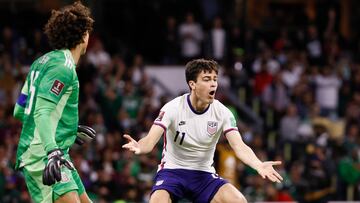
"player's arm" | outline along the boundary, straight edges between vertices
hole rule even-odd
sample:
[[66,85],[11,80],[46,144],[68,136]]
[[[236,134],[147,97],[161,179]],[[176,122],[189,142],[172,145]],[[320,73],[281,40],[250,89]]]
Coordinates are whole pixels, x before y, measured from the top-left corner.
[[41,140],[45,150],[47,153],[57,148],[59,148],[58,147],[55,140],[55,128],[51,118],[51,113],[55,110],[56,106],[56,103],[47,99],[38,96],[36,100],[36,102],[34,110],[34,121]]
[[135,140],[129,135],[125,134],[124,136],[128,141],[128,143],[123,145],[122,147],[129,150],[134,152],[136,154],[143,154],[151,152],[154,147],[161,137],[164,132],[164,129],[161,127],[157,125],[153,125],[147,135],[138,141],[138,142]]
[[13,116],[17,119],[23,122],[23,118],[25,109],[26,107],[26,103],[28,95],[27,81],[26,80],[23,86],[19,97],[18,98],[14,108]]
[[244,143],[239,132],[237,130],[233,130],[231,131],[230,131],[225,134],[230,145],[234,151],[237,157],[245,163],[257,171],[263,178],[267,178],[274,182],[280,182],[283,178],[274,170],[273,165],[278,165],[282,163],[279,161],[270,161],[264,162],[260,161],[251,148]]
[[47,154],[47,162],[45,167],[43,171],[42,178],[43,184],[50,186],[57,182],[57,181],[61,181],[61,167],[64,166],[71,170],[75,170],[73,164],[68,160],[63,157],[64,154],[61,149],[57,145],[55,139],[55,133],[56,129],[55,125],[52,121],[52,114],[56,108],[56,103],[48,99],[37,96],[37,98],[34,110],[34,121],[39,135],[45,150]]
[[56,106],[55,102],[42,97],[37,96],[34,112],[34,121],[39,135],[45,150],[47,154],[47,163],[44,169],[43,174],[42,180],[44,185],[52,185],[57,182],[61,180],[61,169],[60,169],[63,165],[69,169],[74,170],[73,164],[68,160],[63,157],[64,153],[62,151],[57,145],[55,139],[55,132],[56,130],[55,123],[52,122],[52,114],[55,110]]
[[46,74],[42,78],[37,87],[34,86],[34,92],[36,92],[36,98],[33,110],[33,116],[36,128],[35,134],[36,132],[39,136],[43,146],[47,154],[47,162],[42,174],[43,176],[42,180],[44,185],[51,185],[61,180],[61,167],[64,166],[71,170],[74,170],[73,164],[68,160],[64,158],[64,153],[57,144],[55,139],[56,133],[57,123],[59,120],[61,115],[57,112],[57,108],[65,106],[61,101],[66,90],[70,87],[76,76],[74,70],[67,66],[63,66],[62,62],[52,61],[54,62],[47,62]]
[[52,112],[54,112],[56,107],[56,103],[52,101],[38,96],[36,99],[36,102],[34,112],[34,120],[36,128],[40,136],[41,141],[43,145],[47,155],[47,162],[42,175],[42,180],[44,185],[52,185],[58,181],[61,181],[61,167],[64,166],[71,170],[75,170],[73,164],[68,160],[63,157],[64,153],[62,151],[57,145],[55,139],[55,124],[51,118],[53,117]]
[[49,61],[46,65],[46,74],[42,77],[40,82],[35,91],[37,92],[36,97],[34,109],[34,120],[36,127],[44,148],[47,153],[55,149],[59,148],[56,143],[55,138],[57,123],[54,123],[59,120],[61,115],[58,114],[56,108],[63,108],[62,99],[64,94],[71,85],[74,79],[74,73],[72,69],[68,67],[63,65],[61,59],[59,63],[57,60]]

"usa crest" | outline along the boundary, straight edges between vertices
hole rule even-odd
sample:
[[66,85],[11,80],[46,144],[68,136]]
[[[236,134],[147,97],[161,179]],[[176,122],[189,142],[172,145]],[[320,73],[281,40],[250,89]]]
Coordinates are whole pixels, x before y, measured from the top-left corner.
[[207,132],[211,135],[213,135],[217,132],[218,122],[212,121],[208,121],[207,126]]

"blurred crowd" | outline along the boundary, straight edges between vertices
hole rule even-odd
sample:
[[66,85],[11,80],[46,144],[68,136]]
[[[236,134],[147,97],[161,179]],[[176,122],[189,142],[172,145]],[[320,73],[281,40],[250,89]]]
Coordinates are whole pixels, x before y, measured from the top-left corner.
[[[236,159],[225,139],[221,138],[218,145],[215,162],[218,173],[237,186],[250,202],[259,201],[279,201],[324,202],[331,200],[360,200],[360,65],[352,41],[346,40],[339,34],[337,10],[329,8],[323,28],[304,19],[300,26],[290,28],[281,27],[274,32],[264,29],[246,28],[236,25],[231,26],[220,17],[213,17],[210,26],[203,21],[197,20],[192,12],[184,13],[180,18],[168,16],[162,36],[160,65],[183,65],[192,58],[202,57],[215,59],[220,63],[225,75],[230,81],[230,91],[263,120],[263,130],[253,129],[236,110],[236,104],[229,102],[225,94],[219,97],[237,116],[239,129],[245,141],[262,160],[280,160],[284,162],[278,169],[285,180],[280,184],[274,184],[262,179],[256,172]],[[125,56],[120,53],[109,53],[103,39],[95,32],[91,37],[87,53],[80,61],[77,68],[80,83],[79,118],[81,124],[92,126],[97,132],[96,140],[81,146],[74,145],[70,153],[89,195],[97,202],[148,202],[154,176],[161,157],[162,140],[150,154],[138,156],[121,148],[125,141],[121,135],[128,133],[139,139],[147,133],[163,104],[172,99],[169,95],[163,95],[159,98],[155,97],[154,86],[145,71],[147,63],[146,57],[139,53]],[[16,147],[21,129],[21,123],[12,117],[13,107],[30,66],[33,60],[50,50],[40,28],[29,34],[20,33],[16,28],[7,26],[1,27],[0,54],[0,202],[30,202],[23,176],[14,169]],[[274,16],[273,22],[265,21],[263,27],[276,25],[275,20],[285,20]]]

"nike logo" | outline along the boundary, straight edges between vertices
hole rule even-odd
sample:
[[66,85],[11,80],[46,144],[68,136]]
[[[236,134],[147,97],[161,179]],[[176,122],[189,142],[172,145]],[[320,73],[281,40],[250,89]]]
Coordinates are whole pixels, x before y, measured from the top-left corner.
[[180,121],[179,124],[179,126],[184,125],[187,123],[184,121]]

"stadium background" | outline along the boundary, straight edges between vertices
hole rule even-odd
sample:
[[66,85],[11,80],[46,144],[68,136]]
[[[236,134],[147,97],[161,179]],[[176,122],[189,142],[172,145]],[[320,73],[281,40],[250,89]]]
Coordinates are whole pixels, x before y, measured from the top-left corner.
[[[359,42],[360,2],[355,0],[136,0],[87,0],[82,2],[91,7],[96,23],[90,41],[87,54],[79,63],[78,70],[81,89],[79,107],[81,123],[94,127],[98,133],[96,140],[81,147],[74,145],[71,154],[88,192],[96,202],[147,202],[161,153],[162,143],[148,155],[136,156],[120,148],[125,141],[121,136],[127,132],[138,138],[144,136],[162,105],[184,91],[176,87],[186,87],[185,81],[175,82],[165,75],[158,75],[158,71],[174,76],[183,74],[184,63],[193,57],[215,58],[221,65],[221,90],[216,96],[235,113],[244,141],[250,145],[262,160],[272,159],[281,160],[285,163],[278,168],[285,180],[280,184],[273,184],[260,178],[255,172],[237,160],[224,139],[220,139],[215,161],[218,172],[237,186],[250,202],[263,201],[325,202],[332,201],[360,200],[360,122],[360,85]],[[13,107],[31,62],[50,49],[41,30],[52,10],[73,2],[69,0],[0,0],[0,202],[30,202],[22,175],[14,169],[16,146],[22,125],[12,117]]]

